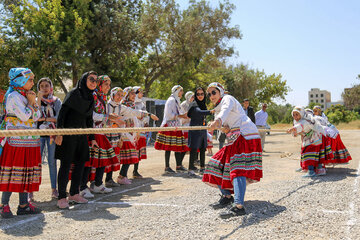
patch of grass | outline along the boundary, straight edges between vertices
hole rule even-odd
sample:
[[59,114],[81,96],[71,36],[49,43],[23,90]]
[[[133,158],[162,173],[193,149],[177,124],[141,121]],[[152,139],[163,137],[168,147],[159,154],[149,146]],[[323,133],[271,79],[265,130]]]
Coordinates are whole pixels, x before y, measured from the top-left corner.
[[348,123],[340,123],[337,125],[335,126],[340,130],[356,129],[360,129],[360,120],[354,120],[356,121],[352,121]]
[[292,127],[292,124],[276,123],[278,124],[275,124],[271,125],[271,129],[288,129]]

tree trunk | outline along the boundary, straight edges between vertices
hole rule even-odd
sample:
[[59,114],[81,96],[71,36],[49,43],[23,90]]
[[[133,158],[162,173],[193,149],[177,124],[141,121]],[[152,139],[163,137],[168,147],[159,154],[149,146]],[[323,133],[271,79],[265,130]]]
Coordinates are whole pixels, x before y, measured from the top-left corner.
[[69,92],[68,91],[61,78],[60,77],[56,77],[56,79],[59,83],[63,91],[64,91],[65,95]]
[[72,77],[73,87],[75,87],[77,83],[78,79],[78,74],[76,61],[73,58],[72,61],[71,65],[72,71]]

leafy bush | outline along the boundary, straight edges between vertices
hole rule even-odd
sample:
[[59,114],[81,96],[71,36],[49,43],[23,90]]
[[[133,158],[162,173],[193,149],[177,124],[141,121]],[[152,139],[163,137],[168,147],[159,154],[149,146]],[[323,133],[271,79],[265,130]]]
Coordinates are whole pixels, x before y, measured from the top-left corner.
[[360,114],[357,112],[348,110],[342,105],[335,105],[330,108],[328,108],[325,112],[325,114],[328,118],[331,123],[336,124],[343,122],[347,123],[355,120],[360,119]]

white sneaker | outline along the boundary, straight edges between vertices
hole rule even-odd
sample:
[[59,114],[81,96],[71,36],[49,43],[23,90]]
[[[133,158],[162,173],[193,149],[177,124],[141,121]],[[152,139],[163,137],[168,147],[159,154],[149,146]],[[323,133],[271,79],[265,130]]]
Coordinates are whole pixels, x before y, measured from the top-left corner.
[[89,188],[85,188],[87,189],[82,190],[80,193],[81,196],[88,199],[89,198],[94,198],[94,195],[90,192]]
[[105,194],[103,193],[108,193],[112,192],[112,189],[110,188],[106,188],[103,184],[99,186],[94,185],[94,186],[91,188],[92,192],[96,193],[100,193]]

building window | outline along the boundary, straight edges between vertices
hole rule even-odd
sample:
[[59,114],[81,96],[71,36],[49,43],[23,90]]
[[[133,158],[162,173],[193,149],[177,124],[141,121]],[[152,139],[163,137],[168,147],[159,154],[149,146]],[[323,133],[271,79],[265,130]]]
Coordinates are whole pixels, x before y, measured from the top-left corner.
[[313,98],[313,94],[312,95],[311,93],[310,98]]
[[321,94],[321,98],[322,97],[325,95]]
[[310,100],[310,102],[313,102],[313,100]]
[[321,99],[321,103],[325,102],[323,101],[325,100]]
[[318,97],[318,94],[316,94],[316,97]]
[[321,105],[322,109],[324,109],[324,105]]
[[316,103],[318,103],[318,100],[316,100]]

